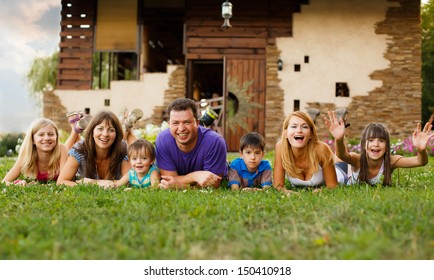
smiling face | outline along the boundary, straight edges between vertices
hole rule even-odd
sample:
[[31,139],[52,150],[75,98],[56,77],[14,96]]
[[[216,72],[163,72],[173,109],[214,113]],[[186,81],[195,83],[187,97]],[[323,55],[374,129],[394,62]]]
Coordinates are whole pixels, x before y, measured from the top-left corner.
[[105,149],[109,149],[114,142],[116,137],[116,130],[114,126],[107,120],[104,120],[104,121],[97,125],[95,127],[93,131],[93,137],[96,147],[97,147],[104,150]]
[[389,157],[390,153],[389,154],[390,148],[390,140],[388,132],[386,128],[382,125],[378,123],[369,123],[362,134],[361,141],[361,147],[363,147],[362,151],[361,156],[372,160],[377,160],[381,159],[385,157]]
[[366,142],[366,146],[365,148],[367,157],[372,160],[377,160],[382,159],[384,155],[386,152],[386,143],[385,139],[377,138],[368,138]]
[[178,146],[183,152],[187,152],[192,150],[197,142],[198,136],[198,122],[193,113],[189,108],[188,110],[176,111],[171,111],[170,116],[169,125],[171,134],[175,139]]
[[292,147],[298,148],[302,148],[306,146],[310,140],[311,138],[311,129],[308,123],[303,119],[297,116],[291,116],[288,123],[285,134],[287,139]]
[[57,143],[57,136],[56,129],[51,125],[46,125],[33,134],[33,143],[38,151],[49,152],[51,152],[55,147]]
[[131,166],[136,172],[139,177],[141,177],[145,176],[148,172],[154,160],[151,158],[147,152],[145,147],[142,147],[141,149],[135,152],[132,152],[129,157]]

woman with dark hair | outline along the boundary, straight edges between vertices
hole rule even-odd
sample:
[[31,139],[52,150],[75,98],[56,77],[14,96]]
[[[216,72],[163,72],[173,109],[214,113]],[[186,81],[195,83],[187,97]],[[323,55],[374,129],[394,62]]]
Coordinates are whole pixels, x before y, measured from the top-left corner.
[[61,184],[73,186],[78,183],[97,184],[103,187],[114,187],[116,181],[126,174],[131,167],[127,157],[127,148],[126,143],[122,141],[123,137],[123,131],[122,126],[117,116],[112,111],[103,110],[96,114],[91,120],[85,131],[85,139],[77,143],[70,149],[68,158],[63,169],[61,171],[56,184]]
[[417,127],[412,136],[412,141],[414,146],[418,152],[418,156],[406,157],[398,155],[391,155],[390,150],[390,142],[389,133],[386,127],[378,123],[371,123],[366,126],[362,133],[361,140],[361,154],[347,151],[344,140],[345,128],[344,120],[336,118],[336,112],[328,112],[329,118],[324,118],[326,126],[335,139],[336,147],[336,155],[345,162],[351,165],[351,172],[347,184],[364,183],[372,185],[380,183],[383,185],[391,186],[392,173],[395,168],[406,168],[423,166],[428,163],[428,154],[426,150],[427,143],[434,135],[431,130],[432,126],[428,121],[425,125],[421,131],[421,124],[417,123]]

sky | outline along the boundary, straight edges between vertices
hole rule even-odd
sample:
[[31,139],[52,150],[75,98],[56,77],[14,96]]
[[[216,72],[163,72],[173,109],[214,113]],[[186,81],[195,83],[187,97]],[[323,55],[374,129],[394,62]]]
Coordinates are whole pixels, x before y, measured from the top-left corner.
[[[37,101],[31,98],[28,92],[26,78],[26,74],[30,68],[33,59],[40,57],[46,57],[51,55],[58,50],[60,27],[60,0],[0,0],[0,114],[0,133],[7,132],[25,132],[27,128],[34,119],[41,116],[41,111]],[[428,0],[422,0],[422,4],[428,2]]]
[[58,49],[60,28],[60,6],[61,0],[0,0],[0,113],[0,133],[7,132],[24,132],[33,120],[40,116],[40,109],[38,109],[37,102],[31,98],[28,92],[26,78],[26,74],[29,70],[33,59],[37,57],[46,57],[51,55]]

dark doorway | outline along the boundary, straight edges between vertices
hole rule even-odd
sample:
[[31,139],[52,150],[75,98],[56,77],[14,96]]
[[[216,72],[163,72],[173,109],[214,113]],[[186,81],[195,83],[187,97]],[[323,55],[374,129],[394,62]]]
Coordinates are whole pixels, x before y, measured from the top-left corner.
[[188,97],[194,99],[195,101],[199,101],[202,99],[208,99],[217,97],[221,97],[223,93],[223,60],[194,60],[191,64],[191,75],[189,75]]
[[192,60],[188,62],[188,74],[187,97],[193,99],[197,102],[199,109],[199,114],[203,116],[208,106],[216,113],[216,119],[212,125],[209,128],[213,129],[224,137],[224,116],[223,85],[223,73],[224,65],[223,60]]

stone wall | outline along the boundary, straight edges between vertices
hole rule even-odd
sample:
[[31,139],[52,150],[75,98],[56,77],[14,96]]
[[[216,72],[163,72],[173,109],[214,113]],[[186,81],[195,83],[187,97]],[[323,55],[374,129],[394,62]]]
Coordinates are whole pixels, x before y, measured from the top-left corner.
[[[389,68],[372,72],[369,78],[382,81],[382,86],[374,89],[365,96],[354,96],[348,107],[348,122],[352,124],[346,131],[348,138],[359,138],[362,131],[369,122],[380,122],[388,128],[392,138],[404,139],[410,136],[416,127],[417,122],[421,120],[421,36],[420,19],[420,0],[389,0],[399,3],[401,7],[390,7],[387,12],[385,20],[377,23],[375,30],[377,34],[389,36],[388,46],[384,56],[390,63]],[[309,107],[320,109],[320,115],[316,120],[319,136],[323,140],[329,137],[322,118],[327,115],[327,111],[336,109],[335,104],[325,103],[308,103]]]
[[371,73],[371,79],[383,81],[383,85],[368,93],[368,96],[360,96],[354,97],[348,107],[350,127],[348,131],[349,137],[358,137],[365,126],[370,122],[381,122],[388,127],[391,137],[403,139],[411,135],[416,127],[416,123],[421,120],[421,31],[419,13],[420,15],[420,0],[398,0],[389,2],[399,2],[402,7],[392,7],[388,9],[385,20],[376,24],[376,33],[390,36],[387,50],[383,57],[391,61],[389,68]]
[[58,128],[68,133],[70,132],[71,128],[67,120],[66,115],[67,112],[65,107],[62,104],[60,100],[57,95],[56,96],[52,90],[48,90],[43,92],[43,117],[48,118],[55,122]]
[[265,103],[266,107],[265,118],[265,130],[266,150],[274,150],[275,144],[281,136],[282,125],[285,117],[283,105],[284,103],[284,92],[279,85],[280,80],[278,76],[277,62],[281,53],[275,45],[267,46],[266,53],[266,99]]
[[165,111],[168,105],[174,100],[178,98],[184,98],[186,95],[186,74],[184,65],[178,65],[176,69],[172,72],[168,82],[169,89],[164,92],[164,102],[162,106],[158,106],[154,107],[153,113],[151,119],[151,124],[159,125],[165,120],[167,121],[165,114]]

